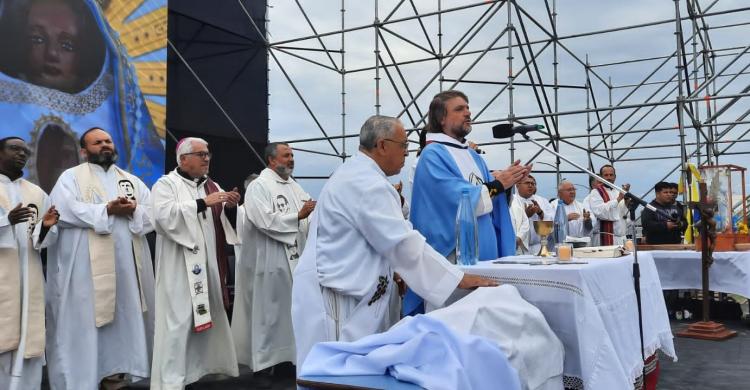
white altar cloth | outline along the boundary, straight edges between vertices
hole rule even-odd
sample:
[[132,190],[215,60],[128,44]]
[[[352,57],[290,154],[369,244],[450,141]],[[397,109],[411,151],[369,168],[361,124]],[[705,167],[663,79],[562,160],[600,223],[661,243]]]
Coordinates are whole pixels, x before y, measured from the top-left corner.
[[[702,289],[701,253],[694,251],[651,251],[656,265],[663,290],[682,289]],[[714,261],[709,270],[709,290],[741,295],[750,298],[750,252],[713,252]]]
[[[641,374],[643,367],[641,357],[636,299],[633,285],[632,270],[633,255],[614,259],[585,259],[589,264],[544,265],[480,263],[476,266],[462,267],[465,272],[493,278],[501,283],[514,285],[525,299],[537,307],[544,315],[549,325],[563,343],[565,350],[564,372],[566,388],[607,389],[633,389],[633,383]],[[639,252],[645,352],[647,357],[659,350],[676,360],[673,339],[661,288],[653,258],[649,252]],[[515,256],[503,258],[498,261],[528,261],[530,257]]]

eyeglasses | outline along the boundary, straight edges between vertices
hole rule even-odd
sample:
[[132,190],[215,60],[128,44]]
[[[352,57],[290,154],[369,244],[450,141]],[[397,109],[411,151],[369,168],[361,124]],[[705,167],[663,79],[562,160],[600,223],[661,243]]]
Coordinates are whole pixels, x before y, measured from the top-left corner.
[[23,146],[15,145],[6,145],[6,148],[12,151],[17,153],[22,151],[27,155],[31,155],[32,151],[28,148]]
[[201,159],[207,159],[205,158],[211,159],[212,155],[212,153],[211,152],[207,152],[201,151],[202,152],[197,152],[185,153],[182,155],[193,155],[198,157]]
[[395,143],[400,145],[402,149],[407,149],[409,144],[409,141],[407,140],[402,142],[386,138],[384,141],[387,141]]

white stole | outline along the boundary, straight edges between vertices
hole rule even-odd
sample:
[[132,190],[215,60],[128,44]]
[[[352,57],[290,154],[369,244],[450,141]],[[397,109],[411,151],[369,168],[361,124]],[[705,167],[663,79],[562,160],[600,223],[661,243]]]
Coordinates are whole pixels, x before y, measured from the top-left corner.
[[[116,296],[115,247],[113,238],[108,234],[98,234],[92,229],[88,229],[88,235],[89,253],[94,294],[94,303],[96,327],[100,327],[110,323],[114,320]],[[81,196],[81,200],[86,203],[94,204],[107,201],[107,194],[100,180],[91,170],[89,163],[83,163],[74,168],[74,172]],[[139,236],[133,235],[131,239],[139,287],[142,312],[148,311],[142,287],[142,258],[143,249]],[[127,180],[131,182],[134,188],[137,180],[128,173],[113,165],[118,180]],[[119,185],[118,187],[119,196],[129,197]]]
[[[34,248],[32,235],[33,227],[28,230],[26,278],[22,291],[21,281],[22,273],[18,248],[0,248],[0,353],[18,349],[23,325],[21,296],[24,290],[28,291],[28,306],[26,324],[27,329],[24,353],[24,358],[42,357],[45,347],[45,321],[44,278],[41,262],[30,260],[34,257]],[[44,196],[41,189],[21,178],[20,182],[21,198],[25,205],[34,204],[38,207],[38,213],[44,211],[40,208],[44,205]],[[0,206],[9,211],[15,206],[11,204],[9,196],[6,192],[4,186],[0,185]],[[34,220],[26,221],[30,226],[34,226],[41,217],[37,215]]]

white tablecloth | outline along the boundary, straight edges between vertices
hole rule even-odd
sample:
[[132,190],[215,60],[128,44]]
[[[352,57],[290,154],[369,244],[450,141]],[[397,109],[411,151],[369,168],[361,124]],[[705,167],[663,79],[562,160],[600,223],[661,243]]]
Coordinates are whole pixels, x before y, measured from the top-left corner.
[[[650,251],[655,262],[663,289],[702,289],[701,258],[701,253],[693,251]],[[715,291],[738,294],[750,298],[750,252],[713,252],[714,261],[709,270],[709,287],[711,291]]]
[[[632,255],[615,259],[587,259],[588,264],[551,265],[535,266],[524,264],[496,264],[485,262],[463,269],[468,273],[490,277],[503,283],[515,285],[523,297],[542,311],[548,323],[565,347],[564,371],[566,378],[565,387],[593,389],[633,389],[633,384],[642,372],[643,364],[641,357],[637,310],[632,274]],[[661,287],[652,256],[647,252],[641,252],[639,256],[642,277],[641,282],[645,350],[648,357],[658,349],[677,360]],[[517,257],[509,257],[500,260],[522,260]]]

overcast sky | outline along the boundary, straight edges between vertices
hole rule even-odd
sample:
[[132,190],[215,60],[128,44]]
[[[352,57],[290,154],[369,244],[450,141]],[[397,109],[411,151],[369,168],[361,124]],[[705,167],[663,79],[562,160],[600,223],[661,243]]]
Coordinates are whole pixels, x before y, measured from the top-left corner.
[[[345,118],[342,126],[341,75],[335,71],[276,50],[275,55],[328,135],[356,134],[365,119],[376,112],[376,76],[375,65],[375,29],[371,27],[345,34],[343,67],[348,71],[366,69],[345,76]],[[676,47],[674,22],[594,36],[563,39],[558,47],[558,84],[577,88],[559,88],[558,111],[586,109],[586,71],[581,62],[587,59],[593,65],[674,54]],[[509,68],[506,48],[481,54],[484,49],[506,46],[507,7],[475,0],[443,0],[442,9],[478,4],[482,5],[442,15],[442,52],[467,43],[461,52],[478,51],[455,59],[442,71],[445,79],[458,79],[476,61],[464,80],[506,82]],[[671,19],[676,15],[673,0],[590,0],[558,2],[557,30],[559,37]],[[647,85],[638,89],[623,86],[638,84],[653,72],[648,82],[661,82],[673,77],[677,61],[673,58],[657,69],[664,59],[593,68],[589,75],[598,107],[608,106],[611,93],[612,103],[632,104],[676,98],[675,83]],[[401,117],[407,129],[419,121],[433,95],[441,89],[440,81],[432,80],[440,68],[435,58],[398,67],[408,87],[408,91],[394,68],[388,68],[398,87],[394,89],[384,69],[379,69],[380,114],[397,115],[404,109],[396,91],[408,102],[416,95],[416,102]],[[341,30],[341,0],[299,0],[313,27],[309,25],[294,0],[269,0],[269,34],[272,43],[309,36],[313,28],[319,33]],[[677,182],[679,173],[668,173],[679,164],[680,148],[673,146],[624,151],[644,134],[640,133],[617,135],[613,153],[618,160],[659,157],[650,161],[619,161],[617,183],[631,182],[636,193],[644,193],[663,177]],[[273,59],[269,57],[270,77],[270,140],[277,141],[320,137],[324,136]],[[428,50],[438,50],[438,18],[434,15],[421,18],[429,40],[416,19],[388,24],[378,45],[386,64],[392,63],[387,48],[398,62],[431,58],[429,53],[397,37],[395,33]],[[489,121],[507,118],[510,110],[508,90],[493,99],[504,86],[496,84],[459,83],[456,87],[468,94],[474,121]],[[612,115],[612,128],[626,129],[674,128],[678,121],[671,105],[654,108],[619,110]],[[716,71],[726,67],[748,43],[748,25],[711,29],[709,38],[714,49],[731,49],[717,52]],[[543,0],[519,1],[524,11],[540,23],[541,29],[525,14],[520,21],[514,9],[511,19],[524,43],[523,24],[530,42],[545,40],[552,29]],[[297,176],[328,176],[341,162],[340,158],[298,151],[295,155]],[[376,13],[374,0],[345,0],[345,28],[371,25]],[[560,136],[585,149],[588,141],[579,135],[586,134],[587,114],[561,116],[559,122]],[[531,87],[515,86],[512,109],[517,117],[542,113]],[[531,45],[543,83],[554,84],[553,47],[539,43]],[[345,142],[334,140],[335,149],[326,141],[297,143],[292,146],[327,153],[354,153],[358,140],[352,137]],[[509,145],[487,145],[484,157],[492,170],[507,166],[511,159]],[[290,52],[332,68],[342,68],[342,54],[294,50]],[[677,129],[652,133],[637,142],[641,145],[679,144]],[[711,28],[750,21],[750,11],[705,18]],[[750,98],[742,98],[718,118],[721,123],[738,121],[750,108]],[[555,197],[555,174],[536,174],[541,196]],[[491,124],[476,124],[469,138],[478,143],[491,142]],[[750,84],[750,77],[741,74],[721,91],[721,95],[739,93]],[[586,166],[589,157],[584,150],[563,143],[561,153]],[[707,12],[717,12],[747,6],[746,0],[719,0]],[[536,154],[539,148],[529,143],[516,143],[515,157],[526,161]],[[378,18],[383,21],[400,1],[378,0]],[[727,75],[740,72],[750,64],[750,52],[727,67]],[[555,158],[545,153],[536,158],[535,170],[552,170]],[[320,38],[328,50],[341,50],[341,33]],[[437,0],[414,0],[420,14],[437,10]],[[319,50],[323,46],[316,38],[282,45]],[[397,20],[415,15],[408,0],[389,19]],[[726,133],[724,140],[738,139],[750,127],[743,123]],[[316,197],[324,180],[301,180],[302,185]],[[520,71],[525,63],[518,47],[513,48],[513,73]],[[747,155],[722,156],[719,162],[747,165]],[[588,180],[579,174],[562,174],[583,187]],[[596,168],[605,162],[602,146],[592,160]],[[734,145],[729,152],[750,152],[748,143]],[[696,131],[687,128],[685,142],[695,143]],[[690,21],[682,24],[687,41],[693,32]],[[700,103],[698,113],[700,120],[707,118],[706,104]],[[610,132],[610,118],[602,120],[602,131]],[[461,40],[467,31],[478,31],[472,40]],[[529,83],[528,74],[524,72],[514,82]],[[718,78],[716,87],[722,87],[731,77]],[[688,62],[693,60],[691,40],[687,46]],[[549,101],[553,105],[553,88],[545,88]],[[713,2],[700,0],[704,12]],[[591,124],[598,122],[595,113],[587,117]],[[683,0],[680,11],[683,17],[688,15]],[[714,130],[721,133],[729,127],[719,125]],[[449,88],[453,82],[442,82],[443,89]],[[488,10],[495,15],[479,19]],[[479,30],[477,20],[488,22]],[[563,162],[562,170],[575,169]],[[411,155],[403,172],[413,163]],[[720,109],[728,99],[716,102]],[[688,154],[695,150],[695,146],[687,146]],[[612,85],[611,91],[599,78]],[[602,139],[591,137],[593,145]],[[696,72],[703,77],[702,66]],[[704,48],[699,40],[697,50]],[[526,121],[544,123],[541,119]]]

